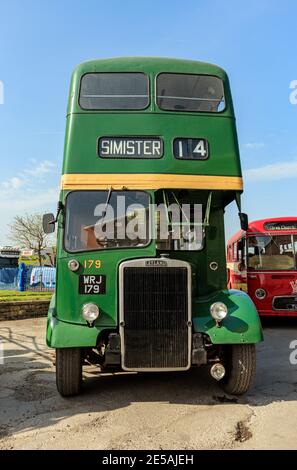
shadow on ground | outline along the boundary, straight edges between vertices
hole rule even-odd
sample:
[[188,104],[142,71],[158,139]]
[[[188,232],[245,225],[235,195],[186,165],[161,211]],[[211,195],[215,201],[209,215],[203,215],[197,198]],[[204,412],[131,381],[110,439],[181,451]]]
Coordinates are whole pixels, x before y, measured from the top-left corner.
[[82,392],[80,396],[67,399],[60,397],[56,390],[55,382],[54,355],[52,350],[47,349],[44,343],[43,330],[41,334],[26,334],[7,326],[0,328],[0,338],[13,347],[8,351],[4,366],[0,365],[1,384],[0,397],[0,438],[25,430],[46,427],[72,416],[85,413],[105,412],[127,407],[132,403],[168,403],[193,406],[236,405],[264,406],[282,400],[289,401],[296,400],[297,385],[296,374],[297,366],[290,365],[290,342],[297,338],[297,319],[264,319],[263,324],[265,341],[258,345],[258,359],[256,380],[249,393],[242,397],[227,396],[218,385],[210,377],[206,368],[193,369],[187,372],[172,373],[102,373],[94,367],[86,367]]

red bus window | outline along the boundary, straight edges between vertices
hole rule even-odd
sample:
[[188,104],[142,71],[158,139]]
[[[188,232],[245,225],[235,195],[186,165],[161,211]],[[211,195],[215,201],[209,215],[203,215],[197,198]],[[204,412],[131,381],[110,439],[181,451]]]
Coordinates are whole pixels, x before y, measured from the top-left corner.
[[237,243],[236,241],[233,245],[233,260],[236,261],[237,261]]
[[287,270],[296,269],[296,262],[293,235],[289,234],[287,235],[275,235],[271,236],[269,235],[253,236],[248,238],[248,264],[249,268],[257,270]]
[[227,260],[228,262],[231,261],[231,246],[229,245],[227,245]]

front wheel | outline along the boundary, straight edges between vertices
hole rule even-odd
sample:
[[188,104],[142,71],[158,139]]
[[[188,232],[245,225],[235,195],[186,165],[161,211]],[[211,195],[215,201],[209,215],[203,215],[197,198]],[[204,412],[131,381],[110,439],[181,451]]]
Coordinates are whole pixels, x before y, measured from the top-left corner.
[[250,387],[253,381],[256,369],[256,351],[255,344],[235,344],[226,346],[226,359],[225,363],[226,371],[226,375],[222,382],[222,386],[225,391],[230,394],[239,395],[246,393]]
[[57,388],[59,392],[62,396],[71,396],[76,395],[80,392],[82,380],[82,354],[80,348],[57,348],[56,351],[56,382]]

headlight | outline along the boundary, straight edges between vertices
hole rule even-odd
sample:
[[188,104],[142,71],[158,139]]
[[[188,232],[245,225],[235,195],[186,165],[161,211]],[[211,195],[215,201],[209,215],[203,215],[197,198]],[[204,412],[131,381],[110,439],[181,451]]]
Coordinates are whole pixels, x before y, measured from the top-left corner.
[[72,271],[76,271],[78,270],[80,265],[78,261],[74,259],[71,259],[68,263],[68,268]]
[[257,290],[256,288],[255,295],[257,298],[258,299],[260,300],[265,298],[266,296],[266,291],[264,289],[260,288],[258,288]]
[[85,320],[90,324],[92,325],[94,321],[98,318],[99,314],[99,309],[97,305],[93,303],[86,303],[88,304],[84,304],[82,310],[82,315]]
[[224,303],[220,302],[216,302],[211,305],[210,310],[211,315],[214,319],[217,322],[221,322],[226,316],[228,312],[227,306]]

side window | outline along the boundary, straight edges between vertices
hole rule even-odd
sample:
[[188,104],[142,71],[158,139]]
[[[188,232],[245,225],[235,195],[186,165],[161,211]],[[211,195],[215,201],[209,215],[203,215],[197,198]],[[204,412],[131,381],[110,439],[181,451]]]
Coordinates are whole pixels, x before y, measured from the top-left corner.
[[296,262],[296,270],[297,268],[297,235],[293,235],[294,246],[294,250]]
[[230,262],[231,260],[231,245],[228,245],[227,248],[227,262]]
[[243,238],[239,240],[238,241],[238,260],[242,265],[242,267],[245,267],[246,265],[245,246],[245,239]]
[[256,247],[254,246],[250,246],[249,244],[248,251],[248,255],[253,256],[256,254]]
[[237,243],[236,241],[233,245],[233,261],[238,261],[237,256]]
[[248,242],[248,258],[252,258],[254,256],[259,254],[259,248],[257,242],[257,238],[255,237],[249,237]]
[[228,249],[228,253],[229,261],[232,262],[233,260],[232,244],[230,245],[229,245]]

